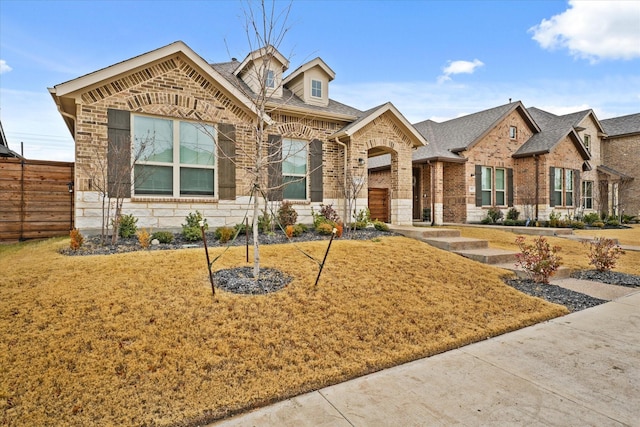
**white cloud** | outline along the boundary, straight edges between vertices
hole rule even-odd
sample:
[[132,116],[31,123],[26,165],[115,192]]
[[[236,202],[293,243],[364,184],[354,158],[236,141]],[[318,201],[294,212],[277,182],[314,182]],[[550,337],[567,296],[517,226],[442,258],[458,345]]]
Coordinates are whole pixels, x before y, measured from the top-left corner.
[[443,74],[438,77],[438,82],[441,83],[451,80],[451,75],[458,74],[471,74],[479,67],[484,65],[484,63],[477,59],[472,60],[474,61],[466,61],[462,60],[452,61],[448,61],[448,65],[443,68]]
[[12,67],[11,67],[7,64],[5,60],[0,59],[0,74],[4,74],[4,73],[12,71]]
[[567,10],[548,19],[543,19],[541,23],[528,30],[533,33],[533,39],[539,43],[542,48],[551,50],[565,48],[575,57],[587,59],[593,62],[603,59],[631,59],[640,57],[640,1],[581,1],[571,0]]

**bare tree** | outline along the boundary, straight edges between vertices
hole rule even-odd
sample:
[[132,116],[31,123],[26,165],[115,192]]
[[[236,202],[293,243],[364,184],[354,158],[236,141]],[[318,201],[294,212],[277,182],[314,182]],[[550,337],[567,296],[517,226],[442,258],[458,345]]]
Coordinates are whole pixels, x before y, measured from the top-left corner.
[[364,167],[352,167],[347,170],[345,179],[343,183],[340,183],[340,189],[345,200],[346,208],[345,210],[349,216],[349,218],[343,218],[347,227],[348,231],[352,231],[355,227],[354,220],[357,214],[357,200],[361,191],[367,182],[367,169]]

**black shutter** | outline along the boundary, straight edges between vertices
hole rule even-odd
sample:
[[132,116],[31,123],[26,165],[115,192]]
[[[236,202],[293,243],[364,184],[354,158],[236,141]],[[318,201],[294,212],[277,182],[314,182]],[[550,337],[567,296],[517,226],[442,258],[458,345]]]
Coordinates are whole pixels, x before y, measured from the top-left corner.
[[110,197],[131,198],[131,125],[130,112],[121,110],[108,109],[107,114],[108,139],[107,156],[107,190]]
[[576,207],[580,207],[581,202],[580,195],[581,190],[580,185],[581,184],[580,179],[580,170],[575,169],[577,170],[574,170],[574,206]]
[[323,162],[322,141],[315,139],[310,142],[310,198],[311,202],[323,202]]
[[235,132],[235,126],[231,124],[221,124],[218,125],[218,171],[219,193],[219,199],[224,200],[235,200],[236,196],[236,170],[235,159],[236,155]]
[[506,173],[507,171],[507,183],[506,181],[507,189],[507,206],[512,207],[513,207],[514,203],[513,179],[513,169],[511,168],[507,168]]
[[482,166],[480,165],[475,165],[475,181],[476,193],[475,198],[476,206],[480,207],[481,205],[482,207]]
[[282,137],[279,135],[269,135],[268,138],[268,189],[267,196],[270,201],[281,201],[283,198],[283,191],[282,186],[283,182],[282,171]]
[[550,167],[549,178],[549,204],[550,208],[555,206],[554,196],[554,192],[555,188],[554,185],[555,173],[555,169],[554,167]]

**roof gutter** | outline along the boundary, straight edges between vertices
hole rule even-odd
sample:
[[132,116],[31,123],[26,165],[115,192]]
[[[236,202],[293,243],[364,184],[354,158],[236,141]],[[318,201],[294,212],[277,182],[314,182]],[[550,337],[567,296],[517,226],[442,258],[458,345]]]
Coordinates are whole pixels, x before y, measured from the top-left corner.
[[347,221],[347,178],[348,163],[347,152],[347,144],[339,141],[338,136],[334,140],[337,144],[343,147],[344,153],[344,163],[343,170],[344,182],[343,184],[345,200],[344,202],[343,221]]

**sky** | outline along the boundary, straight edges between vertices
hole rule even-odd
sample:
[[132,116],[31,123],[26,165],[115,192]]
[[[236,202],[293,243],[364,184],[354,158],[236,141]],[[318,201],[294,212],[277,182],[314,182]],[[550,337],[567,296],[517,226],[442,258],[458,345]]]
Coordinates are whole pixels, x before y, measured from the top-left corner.
[[[599,120],[640,112],[640,0],[610,1],[480,1],[350,1],[276,0],[276,13],[292,5],[284,27],[287,31],[278,50],[291,61],[289,71],[319,56],[337,73],[329,88],[332,99],[363,110],[391,101],[412,124],[425,120],[443,121],[519,100],[527,107],[536,107],[559,115],[593,108]],[[164,0],[116,1],[50,1],[0,0],[0,117],[10,148],[20,153],[22,142],[26,159],[74,161],[73,139],[48,92],[48,88],[180,40],[209,62],[228,62],[233,56],[241,60],[252,50],[245,33],[247,1],[174,1]]]

